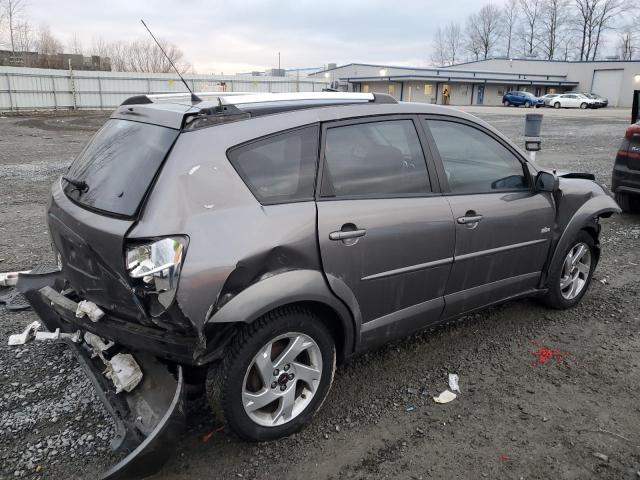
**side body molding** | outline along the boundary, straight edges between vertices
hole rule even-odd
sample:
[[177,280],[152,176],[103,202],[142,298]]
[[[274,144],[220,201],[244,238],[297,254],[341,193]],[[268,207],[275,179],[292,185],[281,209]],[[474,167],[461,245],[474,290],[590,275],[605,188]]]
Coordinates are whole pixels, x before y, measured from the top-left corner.
[[207,319],[205,326],[213,324],[241,322],[250,323],[271,310],[289,304],[303,302],[314,302],[322,304],[336,312],[344,332],[342,350],[347,357],[356,350],[355,338],[357,330],[354,318],[348,308],[330,290],[322,273],[314,270],[292,270],[274,275],[251,285],[227,302],[217,311]]

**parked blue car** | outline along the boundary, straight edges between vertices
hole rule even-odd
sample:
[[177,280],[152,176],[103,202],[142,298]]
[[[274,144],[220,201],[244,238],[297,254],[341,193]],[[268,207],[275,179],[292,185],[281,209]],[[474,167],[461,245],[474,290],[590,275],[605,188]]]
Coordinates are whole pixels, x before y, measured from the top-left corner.
[[528,108],[535,106],[536,108],[544,106],[544,101],[540,98],[539,98],[528,92],[520,91],[515,91],[511,92],[507,92],[503,97],[503,105],[506,106],[512,106],[510,105],[519,106],[523,105]]

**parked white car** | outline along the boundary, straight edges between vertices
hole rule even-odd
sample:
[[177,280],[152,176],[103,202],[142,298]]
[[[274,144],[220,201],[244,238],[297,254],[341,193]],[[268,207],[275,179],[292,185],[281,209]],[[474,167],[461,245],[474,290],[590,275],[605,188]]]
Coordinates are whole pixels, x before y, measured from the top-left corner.
[[580,93],[568,93],[555,96],[549,103],[555,108],[579,108],[583,109],[590,108],[597,108],[598,105],[596,101]]
[[552,102],[554,98],[558,97],[560,94],[554,93],[550,93],[552,94],[547,94],[541,97],[543,101],[543,106],[548,107],[548,106],[552,106]]

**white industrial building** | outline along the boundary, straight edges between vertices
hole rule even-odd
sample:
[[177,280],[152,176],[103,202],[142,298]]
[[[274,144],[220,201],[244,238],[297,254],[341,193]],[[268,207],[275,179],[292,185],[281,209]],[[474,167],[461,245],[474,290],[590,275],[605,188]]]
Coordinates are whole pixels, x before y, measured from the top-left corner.
[[[352,91],[388,93],[399,100],[408,101],[457,105],[501,105],[504,92],[515,90],[528,91],[538,96],[567,91],[592,92],[608,98],[610,106],[631,107],[635,90],[640,90],[640,61],[604,61],[588,62],[566,61],[550,61],[530,59],[501,59],[497,58],[459,64],[443,68],[417,68],[355,63],[348,64],[310,74],[311,78],[321,78]],[[448,102],[445,101],[445,92],[448,93]]]

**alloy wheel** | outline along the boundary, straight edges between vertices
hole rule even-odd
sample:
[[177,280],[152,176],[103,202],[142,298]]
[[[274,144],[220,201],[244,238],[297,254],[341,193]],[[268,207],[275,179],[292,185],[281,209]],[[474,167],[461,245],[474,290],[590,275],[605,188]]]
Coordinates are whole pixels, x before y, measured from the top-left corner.
[[245,374],[242,390],[242,400],[245,411],[252,421],[262,426],[271,427],[282,425],[292,420],[302,413],[312,400],[319,386],[322,375],[322,357],[320,349],[312,338],[302,333],[290,332],[276,337],[263,346],[254,357]]
[[586,243],[581,242],[572,247],[568,253],[564,261],[560,278],[560,290],[563,298],[567,300],[571,300],[577,297],[584,289],[587,284],[588,279],[591,268],[591,251],[589,247]]

